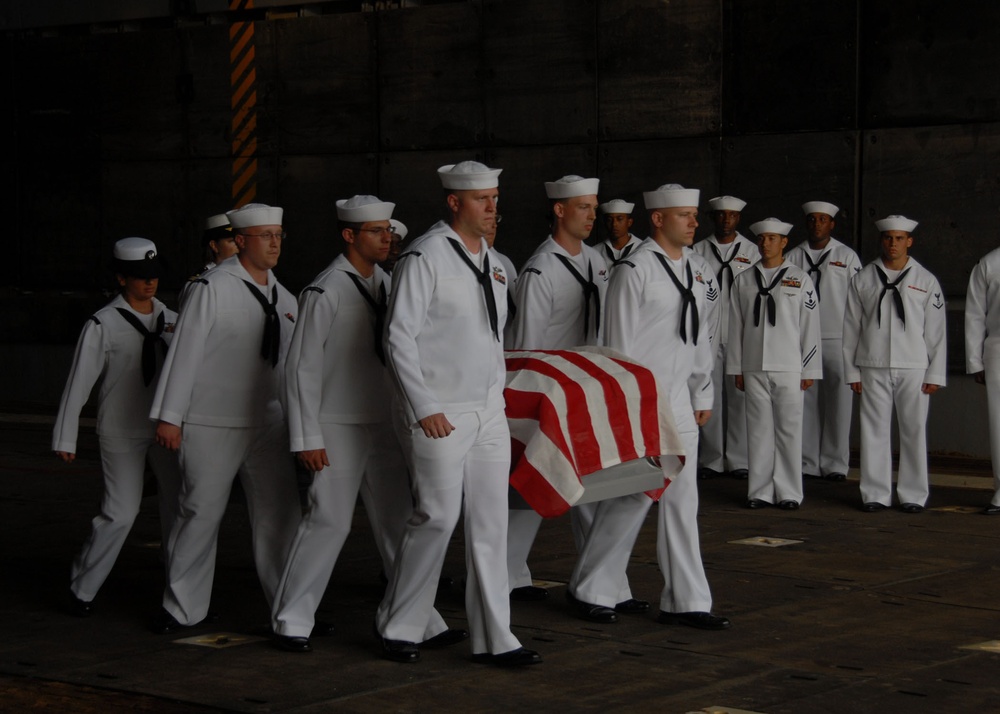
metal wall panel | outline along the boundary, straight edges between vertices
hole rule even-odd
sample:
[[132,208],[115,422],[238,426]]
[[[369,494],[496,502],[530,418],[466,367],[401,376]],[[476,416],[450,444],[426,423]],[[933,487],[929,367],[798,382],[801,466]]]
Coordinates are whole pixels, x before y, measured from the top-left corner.
[[871,128],[899,125],[924,125],[1000,121],[1000,45],[996,40],[996,28],[1000,23],[1000,4],[989,0],[971,0],[958,4],[917,0],[901,3],[890,0],[865,0],[862,5],[863,63],[859,78],[862,101],[862,123]]
[[596,73],[595,0],[564,0],[542,3],[529,0],[488,0],[484,7],[483,76],[485,90],[486,142],[491,145],[576,143],[596,140]]
[[97,36],[90,40],[97,51],[96,74],[99,91],[97,99],[100,109],[100,130],[103,154],[107,160],[181,159],[186,157],[186,123],[184,97],[178,91],[179,78],[188,74],[177,33],[169,31],[144,32]]
[[903,214],[919,222],[912,251],[914,257],[937,275],[948,296],[964,295],[971,269],[980,257],[997,246],[997,223],[1000,216],[1000,167],[996,159],[1000,152],[1000,123],[949,127],[923,127],[885,130],[868,133],[865,138],[862,183],[862,256],[870,260],[879,254],[878,237],[873,221],[891,214]]
[[709,134],[720,130],[720,78],[722,71],[721,5],[717,0],[602,0],[598,5],[598,48],[599,138],[615,140],[651,139]]
[[487,90],[483,61],[482,8],[478,2],[393,11],[380,15],[378,25],[380,138],[383,150],[426,149],[478,146],[485,138],[484,100]]
[[723,73],[723,129],[725,133],[741,133],[812,130],[821,131],[854,127],[856,123],[857,21],[857,0],[725,0],[724,13],[725,57]]
[[178,77],[178,84],[185,112],[186,127],[186,149],[189,156],[203,158],[230,156],[232,151],[230,67],[229,34],[230,25],[224,24],[178,30],[178,39],[183,67]]
[[280,163],[278,178],[281,188],[280,197],[274,201],[284,208],[284,227],[290,238],[283,244],[281,261],[276,272],[285,286],[296,293],[311,282],[345,247],[337,228],[336,200],[350,197],[356,194],[377,194],[377,161],[373,154],[341,154],[286,157]]
[[375,69],[377,59],[374,23],[371,15],[355,13],[316,18],[308,22],[286,21],[274,23],[274,51],[276,82],[272,108],[279,151],[283,154],[299,154],[370,151],[377,151],[378,112]]
[[[702,204],[716,194],[714,189],[719,183],[719,142],[713,138],[689,138],[646,142],[626,142],[601,145],[600,152],[601,201],[619,198],[635,203],[632,233],[641,237],[649,235],[648,217],[643,201],[643,192],[654,190],[663,184],[672,183],[701,190]],[[600,238],[606,237],[602,232]]]
[[162,18],[171,16],[173,9],[171,0],[104,0],[96,1],[66,0],[5,0],[0,5],[0,30],[15,30],[29,28],[126,21],[153,18]]
[[[749,225],[772,215],[795,225],[790,237],[789,248],[805,239],[802,203],[812,200],[830,201],[839,207],[835,237],[849,245],[855,246],[857,221],[856,198],[856,171],[858,135],[854,132],[816,133],[730,137],[723,140],[721,184],[719,192],[739,197],[748,202],[742,213],[740,231],[750,238]],[[710,222],[706,221],[705,236],[711,232]]]

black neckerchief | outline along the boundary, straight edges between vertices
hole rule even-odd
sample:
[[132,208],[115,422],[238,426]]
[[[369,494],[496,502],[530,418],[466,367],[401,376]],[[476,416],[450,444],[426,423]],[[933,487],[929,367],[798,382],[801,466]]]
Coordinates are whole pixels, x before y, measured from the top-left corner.
[[496,303],[491,283],[490,268],[488,252],[484,255],[484,266],[481,272],[468,256],[464,247],[457,241],[447,237],[448,242],[463,261],[472,271],[482,289],[485,301],[491,329],[498,341],[500,341],[498,325],[498,316]]
[[734,246],[728,260],[723,260],[721,253],[717,246],[709,240],[708,244],[714,256],[720,264],[720,267],[717,274],[717,279],[720,286],[723,286],[723,276],[728,273],[729,283],[728,287],[731,288],[734,280],[734,274],[730,265],[739,252],[734,245],[739,241],[733,240]]
[[905,330],[905,313],[903,300],[901,295],[896,288],[912,268],[907,267],[903,272],[899,274],[895,281],[890,283],[886,274],[878,265],[874,265],[883,286],[883,289],[880,295],[877,308],[878,316],[878,326],[881,327],[881,307],[882,301],[887,292],[892,292],[894,302],[896,306],[898,314]]
[[156,372],[156,345],[159,344],[165,355],[167,346],[161,335],[165,326],[165,314],[161,311],[156,320],[156,326],[154,331],[149,331],[133,313],[124,308],[118,307],[117,310],[125,320],[131,324],[143,337],[143,341],[141,357],[141,369],[144,385],[148,387],[154,379]]
[[634,246],[635,245],[629,241],[623,248],[618,258],[615,258],[613,249],[610,244],[605,244],[605,249],[608,259],[613,265],[620,261],[625,259],[631,252]]
[[588,336],[590,321],[590,304],[592,296],[595,302],[595,337],[600,332],[600,314],[601,308],[599,291],[593,280],[593,267],[588,260],[587,266],[588,270],[588,277],[584,278],[576,269],[571,259],[559,253],[553,253],[573,276],[582,288],[584,304],[584,342]]
[[692,289],[694,281],[690,261],[686,261],[685,266],[688,286],[684,286],[674,273],[665,256],[658,252],[654,252],[663,267],[680,293],[682,303],[679,333],[683,342],[687,344],[686,325],[686,314],[689,306],[691,310],[692,338],[693,344],[697,345],[699,326],[699,318],[696,301]]
[[385,358],[382,340],[387,309],[387,297],[384,282],[379,284],[377,301],[370,293],[364,280],[354,273],[346,271],[366,302],[373,311],[375,316],[374,329],[374,351],[381,363],[385,366]]
[[820,282],[822,274],[820,269],[825,262],[831,251],[829,250],[823,253],[814,264],[806,248],[802,250],[809,267],[807,271],[807,275],[817,274],[813,282],[816,290],[817,300],[821,300],[820,289]]
[[754,272],[759,292],[755,299],[754,308],[754,326],[759,327],[762,304],[762,297],[767,297],[767,307],[768,319],[771,325],[775,327],[776,321],[776,303],[770,291],[778,285],[788,269],[787,265],[786,267],[780,270],[769,285],[765,287],[762,275],[759,269],[754,270]]
[[251,281],[243,280],[249,291],[260,304],[263,309],[265,317],[265,324],[260,354],[265,361],[270,361],[273,369],[277,365],[280,349],[280,322],[275,308],[278,296],[276,284],[272,289],[272,298],[270,303]]

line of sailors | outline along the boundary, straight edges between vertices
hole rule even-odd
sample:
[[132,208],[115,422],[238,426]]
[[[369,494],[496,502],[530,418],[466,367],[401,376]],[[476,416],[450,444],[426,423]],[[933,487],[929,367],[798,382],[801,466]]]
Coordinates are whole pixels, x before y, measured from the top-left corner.
[[[652,233],[644,242],[629,232],[633,204],[617,199],[600,205],[612,237],[595,249],[586,244],[597,218],[599,180],[570,175],[544,185],[552,206],[552,232],[516,276],[511,262],[495,250],[500,171],[469,160],[438,169],[449,214],[401,252],[391,276],[381,267],[406,229],[391,217],[395,205],[366,195],[336,202],[344,251],[295,300],[273,276],[284,238],[282,208],[253,203],[214,219],[205,236],[216,263],[184,287],[180,317],[154,298],[162,265],[152,242],[125,238],[114,247],[114,266],[123,293],[85,323],[57,419],[52,448],[67,462],[74,458],[80,409],[100,380],[98,425],[105,490],[100,512],[71,572],[71,604],[75,614],[88,615],[138,512],[146,457],[158,479],[167,582],[155,632],[175,632],[209,618],[218,531],[235,474],[239,474],[251,516],[254,558],[278,645],[294,653],[311,651],[310,636],[333,632],[314,618],[362,495],[389,583],[373,624],[383,656],[400,663],[417,661],[422,650],[470,640],[473,662],[515,667],[542,661],[510,632],[510,599],[539,600],[549,593],[533,585],[527,559],[541,519],[530,510],[508,509],[509,433],[503,411],[504,349],[556,349],[601,343],[647,365],[661,381],[688,454],[701,453],[701,475],[725,471],[748,478],[748,507],[799,508],[803,474],[840,480],[846,472],[851,392],[861,393],[861,501],[868,512],[891,506],[890,417],[895,404],[902,452],[897,495],[905,511],[920,511],[927,499],[926,418],[930,394],[945,383],[945,308],[939,282],[909,255],[917,222],[897,215],[879,221],[882,257],[862,269],[855,251],[831,237],[838,207],[821,201],[804,204],[809,239],[785,257],[791,225],[772,217],[752,225],[754,243],[736,231],[744,202],[726,195],[708,201],[716,231],[693,248],[700,192],[669,183],[643,195]],[[625,568],[651,501],[641,493],[572,508],[571,527],[580,554],[566,593],[580,617],[606,624],[651,607],[631,594]],[[697,538],[697,460],[691,458],[660,499],[657,523],[657,557],[664,580],[657,621],[719,630],[731,624],[714,614]],[[967,309],[968,368],[988,388],[992,429],[1000,428],[998,388],[1000,251],[993,251],[972,272]],[[445,552],[460,515],[465,515],[467,630],[448,627],[433,605]],[[313,476],[302,513],[290,451]],[[1000,513],[999,481],[989,513]]]

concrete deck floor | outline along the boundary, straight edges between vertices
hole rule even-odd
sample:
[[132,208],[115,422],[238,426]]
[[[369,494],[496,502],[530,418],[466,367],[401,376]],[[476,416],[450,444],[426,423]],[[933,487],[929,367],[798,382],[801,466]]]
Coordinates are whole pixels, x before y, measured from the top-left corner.
[[[806,712],[1000,712],[1000,520],[977,514],[990,497],[991,480],[984,474],[962,474],[957,481],[977,488],[936,485],[925,514],[860,513],[857,483],[807,482],[804,507],[796,512],[744,510],[745,483],[724,478],[702,481],[701,532],[703,554],[718,612],[733,619],[731,631],[707,632],[653,622],[661,582],[655,559],[655,511],[641,535],[628,570],[635,595],[655,601],[652,615],[622,617],[617,625],[598,626],[575,618],[563,596],[575,556],[567,518],[544,523],[531,562],[536,579],[550,581],[551,597],[543,603],[514,603],[513,627],[524,644],[543,653],[544,664],[511,672],[469,663],[467,645],[425,653],[419,663],[405,666],[380,659],[369,628],[381,591],[378,557],[361,509],[319,613],[339,626],[336,636],[313,640],[315,651],[302,656],[281,652],[268,644],[268,614],[250,559],[246,508],[238,498],[231,503],[221,534],[213,607],[221,621],[191,631],[215,647],[179,643],[178,637],[149,634],[145,623],[158,608],[162,582],[154,496],[149,498],[89,620],[70,617],[63,610],[70,561],[85,537],[101,491],[95,438],[86,432],[76,464],[67,467],[49,454],[47,426],[6,422],[0,432],[0,608],[0,712],[366,712],[505,711]],[[439,595],[438,607],[452,626],[465,626],[462,595],[458,586]],[[463,543],[457,534],[445,570],[461,578]],[[739,539],[798,540],[787,546],[738,544]]]

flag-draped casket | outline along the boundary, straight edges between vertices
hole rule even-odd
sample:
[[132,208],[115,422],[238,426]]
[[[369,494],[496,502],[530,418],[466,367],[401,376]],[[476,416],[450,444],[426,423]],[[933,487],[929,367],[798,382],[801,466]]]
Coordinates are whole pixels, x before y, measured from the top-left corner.
[[675,427],[666,394],[649,370],[608,348],[585,347],[569,350],[505,351],[507,373],[505,396],[512,443],[511,485],[531,508],[546,517],[558,516],[577,503],[645,491],[655,500],[681,467],[685,453]]

